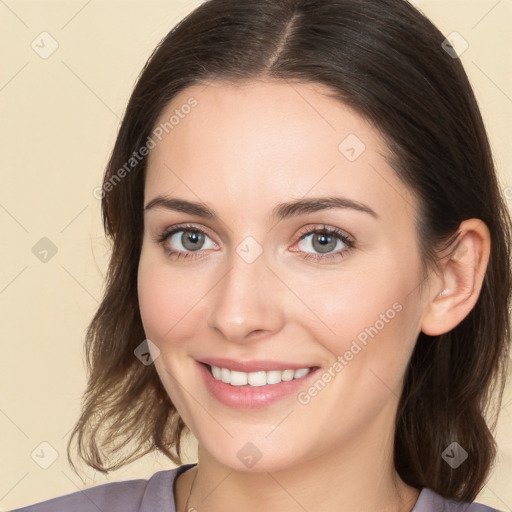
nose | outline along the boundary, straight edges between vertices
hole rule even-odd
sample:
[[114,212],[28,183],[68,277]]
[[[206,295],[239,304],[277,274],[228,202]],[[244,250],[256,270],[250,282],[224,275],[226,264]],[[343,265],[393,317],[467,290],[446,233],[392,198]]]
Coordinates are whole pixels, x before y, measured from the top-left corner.
[[246,261],[235,252],[229,261],[229,268],[220,281],[207,296],[210,302],[209,307],[208,326],[222,335],[228,341],[239,343],[245,343],[258,338],[265,334],[275,334],[282,329],[285,319],[285,287],[268,266],[263,253],[254,261],[250,263]]

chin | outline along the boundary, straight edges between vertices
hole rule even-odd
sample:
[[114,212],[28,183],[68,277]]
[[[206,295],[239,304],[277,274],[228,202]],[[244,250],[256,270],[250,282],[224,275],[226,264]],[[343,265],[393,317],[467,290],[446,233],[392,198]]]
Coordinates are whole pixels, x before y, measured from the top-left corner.
[[[219,452],[219,446],[214,447],[217,448],[209,454],[222,465],[235,471],[251,473],[274,472],[288,469],[297,464],[297,449],[288,454],[280,450],[280,452],[273,446],[261,447],[262,443],[247,441],[249,442],[236,443],[236,446],[225,447],[227,448]],[[228,456],[229,453],[234,453],[234,456]]]

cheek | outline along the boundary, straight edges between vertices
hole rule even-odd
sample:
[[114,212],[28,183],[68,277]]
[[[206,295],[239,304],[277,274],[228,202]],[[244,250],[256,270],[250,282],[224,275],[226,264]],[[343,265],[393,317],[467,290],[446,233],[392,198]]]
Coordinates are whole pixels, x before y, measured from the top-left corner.
[[202,276],[194,269],[194,276],[188,271],[178,270],[165,262],[161,255],[148,251],[141,254],[138,272],[138,295],[140,312],[146,336],[158,345],[162,345],[166,340],[172,339],[174,343],[178,344],[193,335],[194,330],[198,325],[195,319],[202,314],[202,301],[208,290],[208,286],[204,285],[206,276]]
[[419,302],[413,290],[419,274],[419,268],[415,265],[405,266],[389,265],[388,269],[382,262],[380,266],[367,266],[364,272],[351,272],[318,278],[314,282],[306,277],[299,279],[295,278],[296,288],[300,290],[305,303],[314,314],[303,315],[300,321],[303,329],[310,331],[313,338],[327,349],[333,362],[339,356],[344,356],[352,367],[367,367],[371,365],[389,372],[405,364],[413,348],[418,332],[420,316]]
[[[368,272],[355,277],[347,275],[338,281],[344,286],[318,282],[316,290],[311,286],[307,296],[312,310],[319,313],[320,321],[312,322],[310,317],[302,321],[301,328],[309,331],[311,339],[322,345],[329,355],[328,367],[319,378],[323,382],[305,390],[298,401],[313,411],[308,417],[317,418],[311,426],[312,433],[318,427],[318,437],[325,436],[320,418],[333,425],[337,436],[347,429],[363,428],[372,418],[379,414],[385,404],[393,403],[400,396],[404,374],[417,337],[421,310],[416,296],[411,291],[412,274],[406,274],[401,267],[401,275],[383,273],[378,280]],[[383,275],[390,276],[384,280]]]

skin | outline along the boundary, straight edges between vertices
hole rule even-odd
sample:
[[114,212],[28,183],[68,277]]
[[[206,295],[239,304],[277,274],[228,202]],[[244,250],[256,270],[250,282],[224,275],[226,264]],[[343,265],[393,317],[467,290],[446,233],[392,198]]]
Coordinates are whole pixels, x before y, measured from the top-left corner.
[[[163,111],[160,120],[165,120],[192,96],[199,102],[150,152],[145,187],[145,205],[159,194],[205,203],[219,215],[215,220],[156,207],[146,211],[138,280],[140,308],[146,335],[161,350],[154,363],[164,386],[180,414],[199,442],[199,466],[183,473],[174,484],[178,512],[183,512],[195,476],[189,507],[202,511],[366,511],[370,510],[411,511],[420,491],[405,484],[394,470],[392,454],[395,415],[405,371],[420,330],[432,335],[451,330],[468,314],[478,298],[491,244],[487,227],[476,218],[460,224],[460,241],[454,253],[444,258],[438,271],[423,275],[414,222],[419,203],[386,161],[387,147],[378,131],[353,110],[327,95],[324,86],[264,80],[235,85],[217,81],[185,88]],[[363,330],[374,323],[397,302],[402,308],[307,405],[300,404],[295,393],[255,412],[220,405],[207,391],[193,360],[216,356],[237,359],[275,359],[329,368]],[[330,208],[273,222],[270,213],[279,202],[325,196],[342,196],[369,206],[379,217],[349,208]],[[208,234],[200,251],[189,250],[190,259],[171,258],[155,240],[166,228],[188,222]],[[312,233],[300,241],[300,229],[325,226],[346,232],[356,244],[349,251],[340,239],[329,254],[344,252],[329,260],[302,259],[305,254],[321,255]],[[355,134],[367,148],[352,162],[337,148],[348,134]],[[250,264],[236,253],[237,246],[249,236],[254,238],[264,252]],[[248,469],[236,454],[249,441],[263,454],[254,466]],[[180,233],[164,243],[173,250],[185,252]]]

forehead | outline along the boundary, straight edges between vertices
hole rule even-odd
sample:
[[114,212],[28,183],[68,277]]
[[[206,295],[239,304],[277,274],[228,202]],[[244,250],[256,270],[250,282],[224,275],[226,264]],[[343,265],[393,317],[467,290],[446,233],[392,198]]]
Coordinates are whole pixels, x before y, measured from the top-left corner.
[[268,209],[285,197],[297,197],[340,194],[397,211],[415,204],[412,194],[398,178],[387,161],[388,149],[378,130],[364,118],[342,102],[328,95],[332,91],[319,84],[300,84],[283,81],[255,81],[237,85],[215,80],[208,84],[196,84],[181,91],[163,110],[156,125],[160,130],[160,139],[149,155],[145,194],[147,198],[157,194],[176,194],[229,207],[229,199],[237,200],[238,209],[242,196],[246,208],[261,208],[265,203]]
[[[162,112],[157,123],[164,131],[163,137],[174,140],[175,147],[164,148],[168,155],[184,149],[178,145],[196,133],[194,142],[195,148],[207,143],[212,150],[213,143],[223,157],[244,158],[239,149],[245,150],[251,147],[251,153],[260,151],[261,157],[276,160],[276,156],[295,155],[300,158],[313,152],[322,152],[329,147],[338,157],[340,141],[348,134],[364,139],[375,149],[386,153],[386,146],[376,129],[351,108],[329,95],[334,93],[322,84],[301,84],[278,80],[261,80],[234,84],[218,80],[207,84],[199,84],[188,87],[175,96]],[[195,107],[189,107],[193,102]]]

